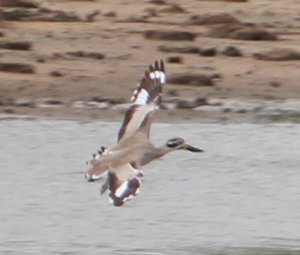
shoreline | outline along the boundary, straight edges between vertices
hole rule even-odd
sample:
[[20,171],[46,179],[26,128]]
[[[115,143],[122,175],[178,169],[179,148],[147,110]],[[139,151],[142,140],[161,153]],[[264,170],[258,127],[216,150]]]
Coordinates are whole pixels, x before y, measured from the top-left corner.
[[[154,122],[171,123],[276,123],[285,122],[300,123],[300,100],[296,99],[280,100],[257,100],[216,99],[208,101],[205,105],[196,106],[190,109],[179,109],[175,107],[168,109],[162,105],[162,109],[159,109],[155,114]],[[18,106],[2,107],[2,113],[0,116],[0,120],[7,119],[51,119],[83,121],[112,121],[121,122],[125,112],[128,108],[130,104],[117,104],[113,105],[109,108],[99,108],[98,104],[94,102],[86,102],[81,104],[75,102],[73,105],[64,105],[60,104],[36,106]]]

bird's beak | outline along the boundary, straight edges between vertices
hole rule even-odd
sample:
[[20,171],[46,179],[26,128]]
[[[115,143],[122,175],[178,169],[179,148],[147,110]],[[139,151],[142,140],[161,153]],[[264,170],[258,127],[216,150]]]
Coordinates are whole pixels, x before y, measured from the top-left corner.
[[193,152],[204,152],[204,150],[194,147],[188,144],[183,144],[182,149],[187,150]]

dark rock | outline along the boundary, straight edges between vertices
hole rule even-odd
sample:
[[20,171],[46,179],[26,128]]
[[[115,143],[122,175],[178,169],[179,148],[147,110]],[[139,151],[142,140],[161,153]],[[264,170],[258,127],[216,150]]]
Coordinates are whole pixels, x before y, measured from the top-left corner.
[[158,5],[166,5],[167,3],[163,0],[149,0],[148,3]]
[[259,28],[245,28],[234,31],[230,36],[230,38],[234,39],[243,40],[264,41],[270,41],[277,40],[277,36],[273,33]]
[[109,11],[105,13],[104,12],[103,16],[110,17],[117,17],[117,13],[114,11]]
[[35,68],[31,64],[17,63],[0,63],[0,71],[7,72],[25,73],[29,73],[31,74],[35,72]]
[[95,52],[76,51],[72,51],[74,52],[67,52],[66,54],[70,56],[79,57],[89,58],[96,59],[104,59],[105,57],[105,55],[101,53]]
[[164,52],[168,52],[183,53],[198,54],[200,53],[200,49],[199,47],[191,46],[176,46],[160,45],[162,46],[158,46],[158,50]]
[[200,55],[203,56],[210,56],[208,57],[215,56],[217,53],[217,51],[215,47],[208,47],[204,48],[201,48]]
[[106,97],[96,96],[92,96],[89,100],[94,102],[103,103],[101,102],[106,102],[112,105],[121,104],[123,104],[127,102],[128,101],[124,98],[120,97]]
[[38,57],[36,60],[36,62],[41,63],[45,63],[46,62],[45,58],[41,57]]
[[185,100],[183,99],[179,99],[177,103],[177,108],[180,109],[192,109],[199,106],[207,105],[208,103],[206,99],[204,98],[198,98],[194,99],[189,99]]
[[7,42],[4,41],[0,42],[0,48],[6,49],[19,50],[30,50],[32,46],[32,44],[31,42],[23,41],[15,42],[5,41]]
[[259,60],[278,61],[287,61],[300,60],[300,52],[290,49],[272,49],[272,50],[262,53],[256,53],[252,56],[255,58]]
[[150,22],[148,20],[149,16],[144,14],[140,14],[142,15],[133,15],[126,19],[122,20],[122,22],[135,23],[146,23]]
[[242,40],[253,40],[257,41],[270,40],[277,40],[277,36],[273,33],[263,29],[247,25],[239,24],[224,24],[226,25],[222,25],[214,27],[209,33],[210,36],[220,38],[226,38]]
[[276,87],[276,88],[281,86],[281,83],[277,81],[271,81],[269,84],[270,86],[275,87]]
[[31,8],[37,8],[39,7],[37,3],[33,1],[25,0],[1,0],[0,5],[0,6],[5,7],[14,7]]
[[243,28],[243,25],[241,24],[224,24],[222,25],[218,25],[213,27],[210,31],[208,35],[213,37],[220,38],[230,38],[231,34],[235,31]]
[[212,78],[208,76],[203,74],[176,74],[178,75],[173,75],[169,77],[168,82],[174,84],[184,85],[201,86],[213,86],[214,84],[213,79],[210,79]]
[[56,98],[44,98],[40,100],[40,103],[46,105],[62,105],[63,103],[64,102]]
[[0,10],[0,20],[7,20],[16,21],[29,20],[32,16],[36,16],[29,11],[24,9],[14,9],[12,10]]
[[157,30],[148,30],[144,32],[144,36],[146,39],[157,40],[161,40],[180,41],[186,40],[189,41],[193,41],[196,37],[197,36],[195,33],[184,31],[175,31]]
[[178,56],[171,56],[166,59],[168,63],[182,63],[183,61],[182,57]]
[[91,22],[95,21],[95,19],[100,13],[100,11],[98,10],[96,10],[86,15],[85,21],[87,22]]
[[70,12],[70,13],[65,12],[60,10],[53,10],[46,8],[42,8],[31,10],[20,8],[17,9],[9,10],[0,10],[0,19],[4,20],[21,21],[40,21],[61,22],[75,22],[82,21],[82,19],[75,14]]
[[169,6],[162,9],[161,12],[170,13],[186,13],[186,10],[184,8],[177,4],[173,4]]
[[49,75],[55,77],[61,77],[65,75],[61,72],[57,70],[54,70],[50,72]]
[[223,78],[222,74],[217,73],[213,73],[215,74],[210,75],[210,78],[215,80],[219,80]]
[[221,52],[222,54],[226,56],[237,57],[242,56],[242,53],[241,52],[237,47],[233,46],[226,46]]
[[236,23],[240,23],[240,21],[232,16],[228,14],[220,13],[222,14],[207,14],[202,16],[196,15],[191,16],[188,20],[187,23],[187,24],[194,25],[214,25],[219,24]]

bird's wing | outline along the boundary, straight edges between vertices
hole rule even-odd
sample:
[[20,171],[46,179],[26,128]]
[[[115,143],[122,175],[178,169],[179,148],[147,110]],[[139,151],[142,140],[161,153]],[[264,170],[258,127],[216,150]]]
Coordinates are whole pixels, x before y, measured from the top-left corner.
[[113,153],[106,148],[107,147],[102,146],[100,150],[95,154],[93,154],[93,158],[88,162],[87,163],[89,166],[89,168],[85,175],[86,179],[89,181],[96,181],[103,178],[106,174],[108,170],[108,168],[107,161],[106,163],[103,156]]
[[138,129],[143,128],[149,137],[150,125],[151,127],[153,112],[159,108],[161,102],[162,84],[164,84],[166,80],[166,76],[163,61],[155,61],[154,65],[150,65],[148,70],[145,73],[137,87],[134,91],[131,100],[132,105],[127,111],[124,117],[124,119],[118,134],[118,141],[125,138],[130,136],[135,133]]
[[129,200],[134,196],[138,194],[140,185],[140,180],[138,176],[139,170],[135,169],[129,164],[125,164],[114,168],[112,168],[108,171],[107,182],[108,182],[109,198],[110,203],[116,206],[122,206],[125,202]]

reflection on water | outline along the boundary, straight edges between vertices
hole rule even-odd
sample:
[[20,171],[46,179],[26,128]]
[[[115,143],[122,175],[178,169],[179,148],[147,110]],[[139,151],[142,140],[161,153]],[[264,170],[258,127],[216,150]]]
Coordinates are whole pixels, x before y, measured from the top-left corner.
[[196,154],[185,152],[175,152],[158,161],[152,163],[145,168],[145,177],[139,196],[121,208],[116,208],[109,205],[105,196],[99,197],[99,183],[86,183],[83,177],[85,169],[85,161],[102,145],[110,147],[114,145],[119,124],[103,122],[84,123],[68,121],[35,121],[16,120],[12,121],[0,121],[0,141],[1,145],[0,164],[1,177],[0,182],[0,254],[207,254],[211,255],[232,254],[266,254],[300,254],[300,126],[289,124],[263,125],[243,124],[160,124],[154,125],[153,139],[157,144],[175,136],[181,136],[194,145],[204,149],[206,153]]

